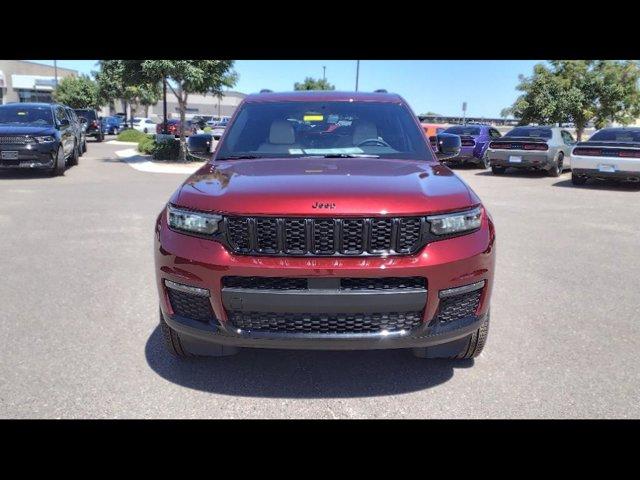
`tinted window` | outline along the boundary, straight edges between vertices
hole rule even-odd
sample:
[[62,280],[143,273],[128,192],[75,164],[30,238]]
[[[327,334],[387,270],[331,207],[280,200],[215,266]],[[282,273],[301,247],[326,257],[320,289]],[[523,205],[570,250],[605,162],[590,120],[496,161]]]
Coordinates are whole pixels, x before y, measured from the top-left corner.
[[494,129],[492,129],[491,128],[490,133],[491,138],[500,138],[501,136],[500,132]]
[[18,124],[41,125],[53,125],[53,116],[50,107],[46,106],[36,107],[26,107],[18,105],[5,105],[0,107],[0,123],[7,124]]
[[397,104],[372,102],[265,102],[261,103],[247,103],[239,113],[220,148],[218,158],[237,155],[293,157],[336,154],[373,155],[385,158],[428,159],[433,158],[427,149],[423,131],[416,124],[414,118],[406,108]]
[[548,128],[524,127],[519,127],[512,130],[505,134],[505,137],[524,137],[543,138],[548,139],[552,138],[552,130]]
[[73,110],[76,112],[77,116],[82,117],[86,119],[90,122],[94,120],[96,120],[96,116],[95,111],[91,110],[87,110],[79,109],[77,110]]
[[460,126],[453,126],[446,129],[444,133],[449,133],[457,135],[480,135],[480,127]]
[[640,129],[628,130],[605,130],[607,129],[596,132],[588,141],[607,141],[630,142],[640,142]]

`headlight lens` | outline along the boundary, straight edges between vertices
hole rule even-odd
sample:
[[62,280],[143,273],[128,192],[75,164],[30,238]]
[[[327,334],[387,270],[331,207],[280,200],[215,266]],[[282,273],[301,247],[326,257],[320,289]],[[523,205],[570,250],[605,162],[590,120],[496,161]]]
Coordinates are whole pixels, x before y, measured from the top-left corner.
[[39,143],[55,142],[55,138],[52,136],[34,136],[35,140]]
[[169,205],[167,208],[167,220],[170,227],[177,230],[207,235],[211,235],[218,231],[219,222],[222,220],[222,216],[219,215],[180,209]]
[[430,223],[431,232],[436,235],[448,235],[478,229],[481,224],[482,211],[481,207],[477,207],[467,211],[441,215],[432,216],[428,216],[427,219]]

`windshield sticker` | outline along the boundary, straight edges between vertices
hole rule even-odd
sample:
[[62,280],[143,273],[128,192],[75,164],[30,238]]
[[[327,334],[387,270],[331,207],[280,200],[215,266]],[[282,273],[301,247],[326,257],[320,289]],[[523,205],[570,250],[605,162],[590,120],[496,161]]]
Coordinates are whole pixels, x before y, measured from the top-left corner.
[[351,148],[327,148],[321,149],[323,148],[311,149],[304,149],[304,154],[320,154],[324,155],[329,154],[361,154],[365,152],[362,149],[357,147]]
[[320,114],[305,114],[303,118],[303,121],[308,122],[320,122],[324,120],[324,115]]

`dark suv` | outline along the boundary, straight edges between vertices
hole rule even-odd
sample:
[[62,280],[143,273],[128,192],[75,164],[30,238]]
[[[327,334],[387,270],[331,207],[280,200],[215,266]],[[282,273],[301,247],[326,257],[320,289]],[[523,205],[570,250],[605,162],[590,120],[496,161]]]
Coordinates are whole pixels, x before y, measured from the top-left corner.
[[57,104],[35,103],[0,104],[0,168],[32,168],[49,170],[53,175],[63,175],[67,164],[73,165],[78,163],[80,145],[78,143],[77,134],[65,106]]
[[98,142],[102,142],[105,136],[104,131],[102,126],[102,122],[98,115],[96,111],[92,109],[75,109],[76,116],[86,119],[87,124],[86,131],[86,135],[94,137]]
[[[157,219],[154,235],[157,285],[160,305],[160,322],[167,349],[175,355],[228,355],[243,347],[310,349],[370,349],[411,348],[418,357],[474,358],[482,351],[487,337],[495,255],[495,234],[491,217],[476,194],[445,165],[440,164],[414,113],[400,96],[386,93],[338,92],[259,93],[245,97],[212,156],[212,135],[194,135],[188,140],[190,153],[210,160],[177,189]],[[460,151],[460,137],[442,133],[437,142],[443,149],[447,141],[456,142],[454,155]]]

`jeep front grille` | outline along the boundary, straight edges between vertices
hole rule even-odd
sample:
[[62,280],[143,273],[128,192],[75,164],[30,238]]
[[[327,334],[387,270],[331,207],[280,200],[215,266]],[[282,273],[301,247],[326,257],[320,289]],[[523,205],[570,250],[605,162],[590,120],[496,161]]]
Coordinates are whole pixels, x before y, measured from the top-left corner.
[[264,217],[226,217],[224,223],[227,242],[233,252],[240,254],[298,256],[331,256],[335,255],[350,256],[414,254],[424,245],[428,231],[426,219],[418,217],[378,218],[288,218]]

